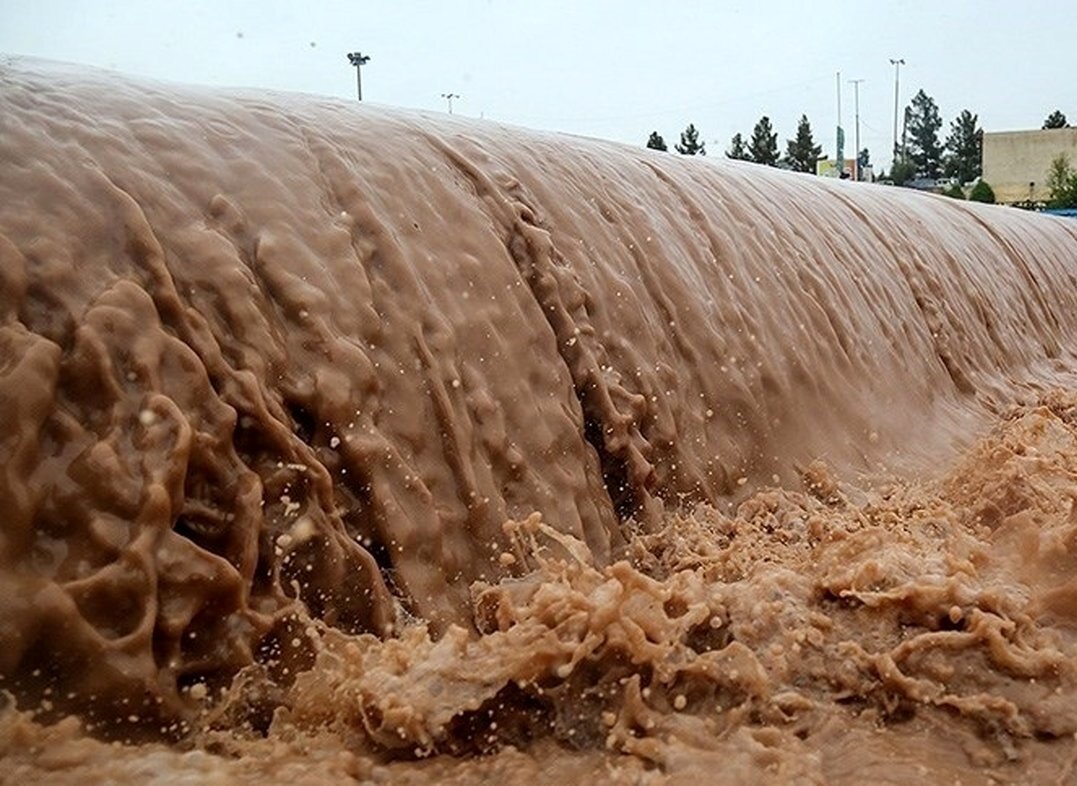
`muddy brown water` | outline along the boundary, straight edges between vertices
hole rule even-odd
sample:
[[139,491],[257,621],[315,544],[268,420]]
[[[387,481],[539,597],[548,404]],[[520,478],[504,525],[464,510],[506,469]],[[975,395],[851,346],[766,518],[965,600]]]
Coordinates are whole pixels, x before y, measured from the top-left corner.
[[160,85],[67,66],[8,58],[0,63],[0,769],[10,782],[522,782],[1077,783],[1077,224],[1006,209],[459,119],[302,96]]

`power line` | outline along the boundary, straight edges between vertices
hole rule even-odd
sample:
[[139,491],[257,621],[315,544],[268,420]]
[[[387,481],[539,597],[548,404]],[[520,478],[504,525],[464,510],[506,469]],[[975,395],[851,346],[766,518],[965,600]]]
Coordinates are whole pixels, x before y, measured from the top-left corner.
[[555,117],[535,115],[513,115],[514,119],[521,121],[564,122],[601,122],[650,118],[696,110],[713,109],[774,94],[798,90],[806,86],[816,84],[825,79],[831,79],[832,75],[812,77],[797,83],[787,84],[766,90],[746,93],[716,101],[709,101],[640,112],[623,113],[611,115],[582,117],[578,116],[559,116]]

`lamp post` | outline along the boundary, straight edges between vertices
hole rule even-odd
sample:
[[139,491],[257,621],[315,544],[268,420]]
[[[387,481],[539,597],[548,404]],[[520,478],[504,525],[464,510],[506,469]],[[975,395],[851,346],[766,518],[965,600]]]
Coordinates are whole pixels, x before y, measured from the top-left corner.
[[347,54],[350,64],[356,68],[357,76],[357,98],[361,103],[362,100],[361,67],[367,63],[371,59],[369,55],[364,55],[359,52],[353,52]]
[[893,149],[894,159],[897,160],[898,150],[898,122],[899,100],[899,75],[900,67],[905,64],[904,58],[896,59],[891,58],[890,62],[895,68],[894,116],[893,125]]
[[859,159],[860,145],[860,129],[859,106],[859,85],[865,79],[854,79],[848,80],[854,87],[855,128],[854,171],[854,180],[859,182],[861,179],[861,167]]
[[448,112],[450,115],[453,114],[452,102],[454,98],[458,98],[462,97],[458,94],[453,93],[442,93],[441,97],[447,100],[448,108]]

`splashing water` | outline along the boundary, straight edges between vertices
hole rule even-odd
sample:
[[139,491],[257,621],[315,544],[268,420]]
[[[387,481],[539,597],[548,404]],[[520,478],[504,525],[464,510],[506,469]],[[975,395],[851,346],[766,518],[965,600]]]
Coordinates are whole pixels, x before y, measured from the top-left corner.
[[0,490],[6,503],[0,554],[0,768],[25,783],[73,779],[383,779],[405,782],[605,778],[632,782],[940,780],[1065,782],[1074,776],[1077,456],[1073,340],[1077,324],[1077,230],[1062,220],[726,162],[691,161],[605,143],[302,97],[164,87],[11,58],[0,64]]

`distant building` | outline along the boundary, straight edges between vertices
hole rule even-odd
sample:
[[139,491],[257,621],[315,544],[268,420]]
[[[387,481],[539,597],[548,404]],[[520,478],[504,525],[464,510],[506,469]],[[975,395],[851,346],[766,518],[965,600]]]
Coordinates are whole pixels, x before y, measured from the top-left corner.
[[1037,202],[1047,201],[1049,194],[1046,183],[1051,162],[1061,153],[1067,154],[1072,165],[1077,166],[1077,128],[1001,132],[985,132],[983,136],[983,179],[992,187],[998,203]]

